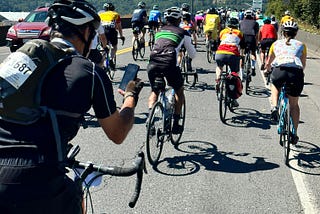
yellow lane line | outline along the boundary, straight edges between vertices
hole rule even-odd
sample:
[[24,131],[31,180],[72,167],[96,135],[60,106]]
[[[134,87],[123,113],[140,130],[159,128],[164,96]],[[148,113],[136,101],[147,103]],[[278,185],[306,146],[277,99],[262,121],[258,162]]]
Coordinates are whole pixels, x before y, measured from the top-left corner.
[[[117,50],[116,55],[118,55],[126,53],[132,51],[132,47],[128,47],[123,49]],[[145,47],[149,46],[148,45],[147,41],[145,44]]]

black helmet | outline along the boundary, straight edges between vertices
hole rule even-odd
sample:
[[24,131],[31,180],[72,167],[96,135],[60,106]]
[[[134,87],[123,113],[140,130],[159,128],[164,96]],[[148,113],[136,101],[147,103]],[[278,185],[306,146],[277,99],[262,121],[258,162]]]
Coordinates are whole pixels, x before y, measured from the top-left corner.
[[207,10],[207,14],[217,14],[217,12],[215,8],[213,7],[212,7]]
[[189,4],[185,3],[184,2],[181,6],[181,8],[183,11],[187,11],[188,12],[190,8]]
[[227,24],[228,27],[237,28],[238,28],[239,22],[237,18],[230,18]]
[[111,3],[105,3],[103,6],[106,11],[114,11],[115,9],[114,5]]
[[70,24],[75,26],[79,26],[87,24],[92,24],[92,26],[97,30],[100,24],[100,18],[96,11],[95,7],[93,6],[89,3],[84,0],[57,0],[50,6],[47,21],[49,26],[51,26],[55,23],[62,21],[63,21]]
[[145,8],[146,7],[146,3],[142,1],[141,0],[138,4],[138,7],[141,8]]

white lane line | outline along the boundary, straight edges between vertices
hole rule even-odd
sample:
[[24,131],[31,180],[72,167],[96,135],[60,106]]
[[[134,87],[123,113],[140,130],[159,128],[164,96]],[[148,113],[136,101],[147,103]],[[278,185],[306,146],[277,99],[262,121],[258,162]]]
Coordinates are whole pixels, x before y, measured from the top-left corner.
[[[299,198],[305,214],[316,214],[320,213],[320,210],[317,209],[315,205],[315,199],[313,203],[311,191],[308,191],[308,190],[303,180],[304,176],[303,177],[302,173],[290,168],[291,173],[296,187]],[[266,84],[266,80],[264,77],[263,73],[264,72],[259,69],[264,81],[265,87],[269,88],[270,87]],[[261,66],[261,61],[258,54],[257,55],[257,60],[259,65]],[[292,164],[294,168],[298,168],[297,163],[293,164],[293,160],[289,163]],[[289,160],[294,158],[293,152],[290,152]],[[271,106],[271,99],[269,96],[270,108]]]

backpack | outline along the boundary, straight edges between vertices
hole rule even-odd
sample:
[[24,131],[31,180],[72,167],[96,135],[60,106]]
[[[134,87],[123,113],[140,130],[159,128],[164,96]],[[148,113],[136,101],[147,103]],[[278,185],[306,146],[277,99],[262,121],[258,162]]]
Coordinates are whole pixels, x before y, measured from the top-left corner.
[[26,43],[15,52],[10,54],[0,65],[0,119],[9,122],[17,124],[28,125],[32,124],[42,117],[49,115],[51,120],[57,146],[58,154],[58,160],[61,161],[63,160],[60,134],[56,118],[56,112],[63,112],[56,110],[50,109],[45,106],[41,106],[41,91],[43,82],[47,74],[58,64],[66,59],[76,55],[74,50],[67,50],[59,49],[49,42],[41,39],[35,39]]
[[231,72],[227,77],[226,79],[227,89],[228,96],[232,98],[232,99],[236,99],[240,97],[242,95],[242,91],[243,87],[242,82],[237,72]]

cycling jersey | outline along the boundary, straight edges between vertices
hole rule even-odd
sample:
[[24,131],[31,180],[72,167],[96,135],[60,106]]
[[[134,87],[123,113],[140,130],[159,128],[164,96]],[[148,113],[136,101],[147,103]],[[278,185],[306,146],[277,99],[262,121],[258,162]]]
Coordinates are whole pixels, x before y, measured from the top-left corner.
[[260,40],[267,39],[276,39],[277,37],[277,33],[275,27],[271,24],[265,24],[260,28],[259,35]]
[[149,14],[149,18],[148,21],[154,21],[158,22],[161,17],[161,12],[158,10],[151,10]]
[[120,16],[117,12],[113,11],[107,11],[99,14],[101,21],[102,25],[108,28],[116,28],[116,24],[121,22],[121,20]]
[[259,25],[255,20],[249,19],[245,19],[241,21],[240,22],[239,28],[244,35],[248,35],[255,36],[258,34],[259,29]]
[[135,9],[132,15],[131,23],[132,22],[137,22],[144,23],[145,17],[147,17],[147,13],[145,9]]
[[195,17],[195,21],[198,22],[202,22],[204,19],[203,14],[196,14]]
[[153,49],[150,55],[149,63],[147,69],[148,74],[150,82],[152,89],[154,86],[154,81],[156,76],[160,73],[164,74],[167,80],[169,85],[173,87],[176,90],[180,89],[183,85],[183,80],[181,72],[178,66],[178,55],[182,45],[185,47],[188,52],[189,58],[194,58],[196,54],[196,50],[191,42],[191,38],[190,34],[185,31],[181,28],[175,26],[169,25],[164,25],[160,30],[155,36],[155,44]]
[[216,53],[217,54],[228,54],[233,55],[240,56],[240,42],[242,41],[243,37],[243,35],[241,31],[237,29],[227,28],[226,28],[220,32],[220,44]]
[[204,31],[205,33],[206,34],[210,32],[211,32],[212,37],[213,39],[217,39],[218,37],[218,29],[220,26],[220,19],[219,15],[215,14],[206,14],[205,19]]
[[280,66],[289,67],[304,68],[300,59],[302,55],[306,54],[306,45],[301,42],[297,40],[293,39],[289,40],[290,45],[289,47],[286,43],[286,39],[281,39],[283,40],[278,40],[271,45],[269,52],[269,56],[273,53],[275,54],[275,58],[272,64],[276,67]]

